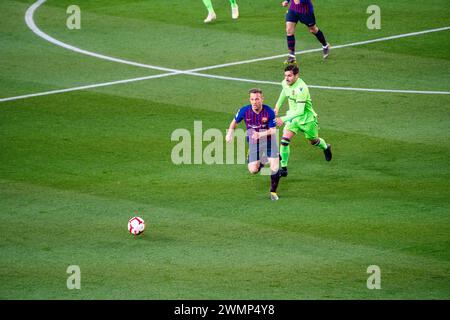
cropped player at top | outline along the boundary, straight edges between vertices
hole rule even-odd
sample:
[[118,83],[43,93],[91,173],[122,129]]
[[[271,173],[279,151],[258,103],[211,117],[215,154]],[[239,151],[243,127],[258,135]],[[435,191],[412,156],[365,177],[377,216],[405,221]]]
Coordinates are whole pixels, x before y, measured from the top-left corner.
[[285,18],[286,22],[286,26],[287,44],[289,52],[287,60],[286,59],[285,64],[296,63],[295,48],[296,44],[295,31],[297,23],[300,22],[308,27],[309,31],[313,34],[322,45],[324,59],[328,57],[330,47],[326,40],[324,35],[321,30],[317,27],[313,4],[312,4],[311,0],[286,0],[288,1],[283,1],[281,5],[285,7],[289,6],[289,8]]

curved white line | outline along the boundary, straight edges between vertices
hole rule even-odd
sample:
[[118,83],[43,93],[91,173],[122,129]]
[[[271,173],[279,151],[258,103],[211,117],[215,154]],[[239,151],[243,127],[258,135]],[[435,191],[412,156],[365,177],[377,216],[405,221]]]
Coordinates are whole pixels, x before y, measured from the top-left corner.
[[[139,81],[181,74],[232,81],[248,82],[252,83],[280,85],[280,82],[265,81],[213,75],[197,73],[197,71],[202,71],[237,65],[269,60],[286,56],[284,55],[279,55],[235,62],[187,70],[179,70],[144,64],[112,57],[84,50],[62,42],[48,35],[40,30],[36,25],[33,19],[34,13],[46,0],[39,0],[29,7],[26,12],[25,17],[26,24],[35,34],[49,42],[75,52],[105,60],[146,68],[169,72],[163,74],[122,80],[103,83],[49,91],[6,98],[0,98],[0,102],[10,101],[15,100],[60,93],[81,90],[112,85]],[[310,88],[314,88],[330,90],[358,91],[371,92],[399,93],[416,94],[439,94],[448,95],[450,92],[444,91],[428,91],[406,90],[384,89],[357,88],[347,87],[340,87],[309,85]],[[366,44],[383,41],[447,30],[450,29],[450,27],[445,27],[428,30],[364,41],[341,45],[333,46],[334,49]],[[298,52],[296,54],[303,54],[313,52],[321,51],[321,49],[311,49]]]
[[58,40],[50,36],[39,29],[36,25],[33,19],[34,13],[46,0],[39,0],[28,8],[25,15],[25,21],[27,25],[35,34],[49,42],[69,50],[82,54],[102,59],[119,63],[131,65],[139,67],[157,70],[178,73],[182,73],[182,70],[173,69],[150,65],[140,63],[122,59],[112,57],[81,49],[65,43]]
[[[54,44],[76,52],[111,61],[157,70],[195,75],[195,72],[208,70],[226,67],[275,59],[285,57],[286,54],[277,55],[228,63],[211,66],[202,67],[188,70],[184,70],[173,69],[150,65],[116,58],[84,50],[62,42],[48,35],[40,30],[33,21],[33,17],[35,10],[47,1],[45,0],[39,0],[29,8],[26,13],[25,18],[27,26],[36,34],[40,37]],[[340,45],[332,46],[332,49],[336,49],[355,46],[363,45],[378,42],[420,35],[428,33],[450,30],[450,26],[404,34],[391,36],[375,39]],[[303,54],[321,51],[323,50],[319,48],[317,49],[312,49],[296,52],[296,54]]]

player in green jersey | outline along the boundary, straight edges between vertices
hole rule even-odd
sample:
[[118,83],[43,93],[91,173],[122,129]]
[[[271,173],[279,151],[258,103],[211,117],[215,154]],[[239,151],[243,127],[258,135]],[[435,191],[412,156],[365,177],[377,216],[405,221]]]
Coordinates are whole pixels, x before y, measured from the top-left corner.
[[312,106],[312,101],[310,96],[308,87],[303,80],[299,78],[299,69],[297,65],[289,65],[285,68],[284,79],[282,82],[282,90],[274,110],[276,115],[279,116],[280,109],[287,98],[290,107],[285,116],[276,118],[277,126],[285,125],[280,148],[281,164],[280,175],[286,177],[287,175],[287,168],[290,151],[289,145],[293,136],[301,131],[312,145],[316,146],[323,150],[327,162],[332,159],[331,145],[326,143],[324,139],[320,138],[317,133],[319,129],[317,115]]
[[[213,8],[213,6],[211,0],[203,0],[203,2],[208,11],[208,15],[206,19],[204,21],[205,23],[209,23],[215,20],[216,20],[216,14]],[[232,14],[232,18],[237,20],[239,16],[239,12],[238,7],[236,0],[230,0]]]

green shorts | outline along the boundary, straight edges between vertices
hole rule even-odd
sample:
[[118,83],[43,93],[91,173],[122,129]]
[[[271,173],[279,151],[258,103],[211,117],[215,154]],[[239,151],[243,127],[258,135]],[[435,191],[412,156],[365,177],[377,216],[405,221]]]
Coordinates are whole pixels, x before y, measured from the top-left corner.
[[294,118],[293,120],[286,122],[285,129],[293,132],[296,134],[299,132],[303,132],[306,139],[310,140],[318,138],[318,133],[319,129],[317,117],[315,120],[302,124],[300,123],[299,118]]

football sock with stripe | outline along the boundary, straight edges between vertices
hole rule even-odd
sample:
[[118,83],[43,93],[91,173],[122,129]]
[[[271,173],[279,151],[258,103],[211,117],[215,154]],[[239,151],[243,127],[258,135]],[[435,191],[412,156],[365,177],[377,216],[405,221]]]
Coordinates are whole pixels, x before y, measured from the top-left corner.
[[281,139],[280,154],[282,159],[281,160],[281,167],[287,167],[290,151],[289,143],[290,145],[290,139],[284,137]]
[[327,149],[327,145],[324,139],[320,138],[318,139],[320,140],[313,145],[316,146],[323,150]]

